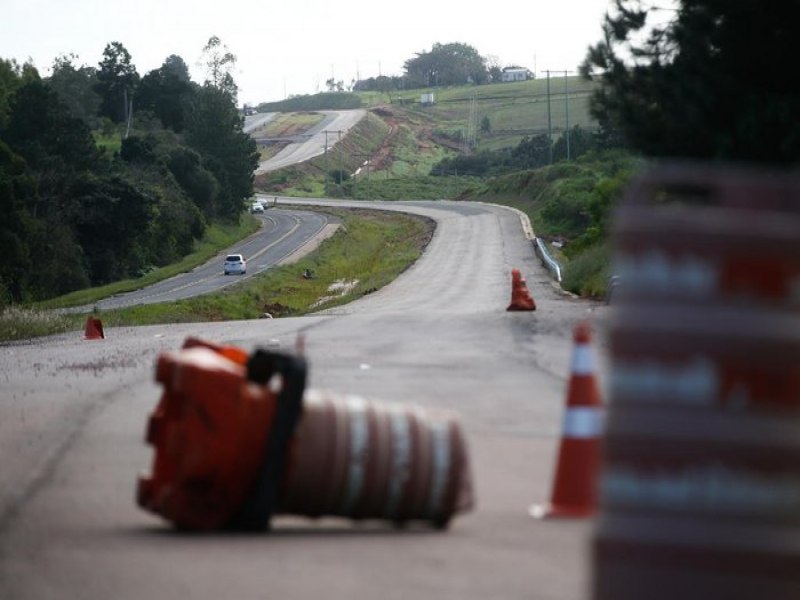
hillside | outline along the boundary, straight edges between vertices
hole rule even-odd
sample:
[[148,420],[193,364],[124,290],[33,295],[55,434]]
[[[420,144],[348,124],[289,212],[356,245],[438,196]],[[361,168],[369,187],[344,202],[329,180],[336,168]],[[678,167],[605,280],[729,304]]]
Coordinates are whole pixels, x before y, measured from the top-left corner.
[[[463,146],[470,136],[474,136],[476,143],[472,150],[494,150],[515,145],[525,136],[548,132],[548,81],[541,78],[534,80],[483,85],[416,90],[388,95],[365,94],[365,104],[383,102],[427,120],[434,132]],[[577,76],[550,78],[549,106],[551,129],[554,137],[562,133],[567,126],[577,125],[592,129],[595,125],[588,112],[588,101],[595,84]],[[423,94],[433,94],[434,103],[430,105],[419,104]],[[489,130],[482,130],[480,124],[488,118]]]
[[[388,199],[457,197],[475,185],[471,178],[456,177],[457,181],[447,181],[446,177],[429,178],[431,168],[446,157],[512,148],[527,136],[546,134],[548,127],[547,80],[540,80],[383,93],[374,92],[322,94],[291,99],[279,104],[281,109],[300,112],[333,109],[345,104],[369,108],[369,117],[326,156],[315,159],[309,163],[257,178],[257,186],[266,191],[301,196],[320,193]],[[562,134],[567,124],[591,130],[594,124],[588,112],[588,99],[594,85],[578,77],[550,79],[550,121],[554,141]],[[326,187],[326,173],[331,177],[331,171],[342,171],[342,175],[332,175],[340,185]],[[436,102],[426,105],[419,103],[423,94],[432,94]],[[277,105],[262,105],[261,109],[278,109]]]
[[[549,111],[547,80],[386,93],[348,94],[368,110],[368,116],[326,155],[303,164],[259,177],[256,184],[263,191],[298,196],[318,196],[392,200],[449,198],[488,201],[513,206],[528,214],[538,235],[551,244],[565,269],[564,288],[586,296],[603,296],[609,275],[610,263],[606,242],[609,213],[627,180],[641,163],[624,152],[589,152],[575,159],[579,144],[573,144],[572,161],[560,161],[556,153],[568,121],[571,135],[577,125],[587,134],[597,127],[589,115],[588,102],[594,85],[578,77],[551,79]],[[556,163],[548,167],[547,151],[533,143],[547,134],[549,118]],[[484,159],[490,166],[482,176],[465,176],[465,165]],[[443,171],[437,166],[437,176],[431,175],[432,167],[450,162],[461,167]],[[435,103],[425,105],[419,101],[426,92],[434,95]]]

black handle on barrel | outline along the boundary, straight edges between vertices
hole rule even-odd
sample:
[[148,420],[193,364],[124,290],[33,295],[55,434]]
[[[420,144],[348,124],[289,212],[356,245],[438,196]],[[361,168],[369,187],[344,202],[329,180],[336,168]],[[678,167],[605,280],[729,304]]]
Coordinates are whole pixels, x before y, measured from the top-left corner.
[[271,517],[276,508],[278,488],[285,469],[287,447],[302,413],[302,404],[307,372],[307,364],[304,358],[257,348],[247,362],[248,380],[266,386],[273,376],[278,375],[282,377],[282,387],[278,395],[276,410],[265,449],[261,468],[253,485],[252,490],[242,507],[229,523],[229,528],[240,530],[262,530],[269,529]]

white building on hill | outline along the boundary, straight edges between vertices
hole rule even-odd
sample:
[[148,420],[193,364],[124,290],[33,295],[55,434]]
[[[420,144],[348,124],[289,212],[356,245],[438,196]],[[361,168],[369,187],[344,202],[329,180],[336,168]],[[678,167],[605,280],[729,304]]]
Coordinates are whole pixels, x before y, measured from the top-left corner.
[[501,81],[505,82],[516,81],[524,81],[533,78],[533,74],[526,68],[522,67],[505,67],[502,72]]

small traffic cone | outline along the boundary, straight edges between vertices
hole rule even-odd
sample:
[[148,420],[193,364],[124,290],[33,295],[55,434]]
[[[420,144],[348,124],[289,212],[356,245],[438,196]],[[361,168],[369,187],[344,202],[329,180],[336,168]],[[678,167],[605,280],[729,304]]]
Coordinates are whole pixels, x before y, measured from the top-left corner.
[[574,330],[574,345],[561,442],[550,503],[531,505],[530,514],[535,518],[558,517],[584,517],[592,515],[596,509],[596,484],[599,467],[600,439],[603,423],[603,409],[595,374],[595,363],[591,345],[591,330],[588,323],[580,322]]
[[104,335],[102,323],[100,319],[95,317],[89,316],[86,321],[85,328],[84,339],[89,340],[104,339]]
[[506,311],[531,311],[536,310],[535,302],[530,294],[525,281],[519,269],[515,268],[512,271],[512,292],[511,301]]

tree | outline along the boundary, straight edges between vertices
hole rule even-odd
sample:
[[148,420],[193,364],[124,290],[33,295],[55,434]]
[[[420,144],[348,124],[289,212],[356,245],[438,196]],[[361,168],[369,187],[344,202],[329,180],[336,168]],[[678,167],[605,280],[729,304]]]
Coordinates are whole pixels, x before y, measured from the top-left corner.
[[758,4],[717,0],[679,0],[670,20],[653,24],[654,18],[666,14],[643,0],[615,0],[615,11],[605,17],[602,41],[591,48],[581,68],[583,74],[602,83],[591,102],[592,115],[618,128],[631,147],[651,156],[708,159],[735,159],[784,164],[796,163],[800,157],[800,134],[795,124],[800,104],[800,72],[784,66],[786,58],[798,55],[798,24],[800,20],[800,4],[796,1],[775,3],[767,9]]
[[258,164],[257,146],[253,139],[242,131],[242,118],[230,95],[222,89],[206,84],[193,97],[192,106],[186,129],[186,139],[189,145],[204,158],[204,167],[213,173],[219,184],[219,193],[217,203],[218,216],[235,221],[244,207],[245,200],[253,194],[253,172]]
[[67,106],[73,116],[82,120],[94,129],[98,124],[98,114],[100,103],[100,98],[95,90],[97,82],[96,70],[86,65],[74,66],[78,56],[73,54],[57,56],[52,67],[52,75],[46,80],[50,86]]
[[[596,148],[597,148],[597,138],[588,130],[576,124],[569,132],[569,158],[574,159]],[[567,137],[565,132],[556,141],[553,146],[553,156],[555,161],[567,159]]]
[[10,102],[16,90],[27,82],[40,78],[35,68],[30,62],[20,66],[15,60],[7,60],[0,58],[0,128],[2,128],[7,118]]
[[90,130],[84,122],[72,116],[68,107],[44,81],[36,79],[23,85],[15,93],[10,103],[8,126],[0,129],[0,136],[27,162],[28,166],[42,174],[65,175],[90,169],[97,164],[99,154]]
[[221,41],[217,36],[212,36],[204,47],[202,61],[206,69],[207,77],[205,83],[229,95],[235,106],[237,102],[238,88],[231,73],[235,67],[237,58]]
[[137,94],[139,110],[149,110],[160,120],[163,127],[171,129],[176,132],[180,132],[184,130],[186,114],[194,89],[188,77],[188,72],[181,58],[172,54],[163,64],[160,68],[149,72],[142,78]]
[[331,79],[326,80],[325,84],[328,92],[340,92],[344,91],[344,85],[343,81],[337,81],[333,78],[329,78]]
[[97,82],[95,89],[101,98],[100,115],[108,117],[114,122],[129,125],[131,120],[133,97],[140,77],[131,61],[131,55],[120,42],[112,42],[106,45],[101,63],[97,72]]
[[421,86],[454,85],[463,85],[467,83],[481,84],[488,82],[488,73],[484,61],[475,48],[469,45],[460,43],[441,44],[435,43],[430,52],[417,53],[415,58],[409,59],[404,66],[407,76],[412,83]]
[[185,83],[190,83],[191,79],[188,67],[183,59],[179,56],[174,54],[167,57],[162,65],[162,69],[166,69],[179,80]]
[[549,137],[545,134],[541,134],[531,137],[526,136],[520,142],[511,152],[512,160],[516,167],[520,169],[530,169],[540,167],[549,164],[551,144]]
[[123,176],[116,175],[101,178],[88,174],[77,179],[68,191],[81,209],[71,215],[75,234],[85,254],[92,283],[99,284],[118,280],[129,276],[144,264],[148,245],[144,242],[149,241],[149,230],[153,226],[157,199]]
[[488,55],[486,58],[486,63],[489,81],[493,83],[502,81],[503,70],[499,58],[494,55]]
[[0,140],[0,214],[4,215],[0,223],[0,307],[12,301],[21,301],[29,287],[29,275],[32,269],[29,242],[32,236],[33,224],[29,216],[27,208],[34,203],[35,191],[35,182],[29,172],[23,158],[15,154],[7,144]]
[[219,192],[219,184],[213,174],[202,166],[202,161],[200,155],[191,149],[184,146],[178,146],[170,151],[167,161],[168,168],[180,186],[199,209],[208,219],[217,214],[216,203]]

